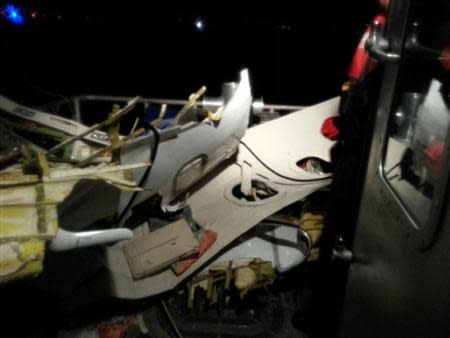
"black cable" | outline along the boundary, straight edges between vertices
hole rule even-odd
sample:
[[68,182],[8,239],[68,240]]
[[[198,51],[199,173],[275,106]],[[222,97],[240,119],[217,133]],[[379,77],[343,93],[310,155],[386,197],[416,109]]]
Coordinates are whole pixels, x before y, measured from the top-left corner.
[[[306,230],[297,225],[275,219],[271,220],[272,219],[268,218],[258,223],[258,225],[275,226],[285,226],[295,228],[300,235],[301,235],[304,240],[306,244],[306,249],[304,253],[304,255],[306,259],[305,260],[310,256],[313,244],[313,243],[309,235]],[[300,251],[302,251],[301,248]],[[285,240],[280,240],[283,241]]]
[[327,180],[331,179],[331,177],[329,176],[320,178],[312,179],[298,179],[290,177],[284,175],[279,173],[270,167],[260,158],[252,151],[250,147],[241,140],[239,140],[240,144],[242,144],[255,158],[257,160],[267,169],[274,174],[284,179],[297,182],[302,182],[306,183],[309,182],[313,182]]
[[[139,183],[139,187],[143,189],[143,186],[147,179],[150,173],[152,167],[154,163],[158,149],[160,138],[159,133],[155,127],[150,124],[149,123],[149,128],[152,132],[154,136],[153,148],[151,149],[150,160],[150,165],[146,170]],[[137,191],[133,193],[133,194],[126,206],[125,208],[120,215],[118,219],[119,223],[122,219],[124,217],[131,207],[139,192]]]
[[165,313],[173,329],[176,334],[177,338],[183,338],[181,333],[176,325],[176,324],[171,314],[170,313],[168,308],[164,300],[161,300],[162,305]]

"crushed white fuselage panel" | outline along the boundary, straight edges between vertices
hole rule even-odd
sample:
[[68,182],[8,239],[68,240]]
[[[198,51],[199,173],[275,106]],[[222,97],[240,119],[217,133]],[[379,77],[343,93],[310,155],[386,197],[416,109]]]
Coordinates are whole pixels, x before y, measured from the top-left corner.
[[[304,198],[312,193],[329,185],[332,178],[326,175],[312,174],[299,169],[291,168],[291,163],[306,157],[317,157],[329,161],[329,153],[333,143],[325,139],[320,132],[320,126],[324,119],[337,113],[339,99],[335,98],[250,129],[244,139],[247,148],[241,144],[237,161],[218,173],[209,181],[205,183],[189,197],[188,202],[192,210],[195,222],[204,228],[217,232],[218,238],[212,247],[202,255],[183,275],[177,276],[169,269],[152,276],[137,280],[133,279],[120,243],[106,249],[106,260],[109,270],[108,277],[111,282],[111,296],[131,299],[147,297],[170,290],[203,266],[234,240],[269,216],[290,204]],[[240,203],[226,198],[225,194],[232,184],[239,182],[241,175],[240,163],[244,160],[252,166],[254,177],[269,181],[272,188],[277,191],[278,198],[269,198],[254,204]],[[261,164],[262,158],[267,166],[278,173],[282,173],[285,178],[273,173]],[[257,154],[259,161],[248,149]],[[254,256],[259,256],[255,251]],[[287,179],[292,178],[298,181]]]
[[[236,152],[240,138],[244,136],[249,122],[252,100],[248,71],[244,69],[241,73],[241,79],[233,95],[224,107],[220,121],[214,123],[206,119],[202,122],[189,122],[180,126],[176,126],[160,132],[160,141],[155,159],[150,172],[143,185],[145,191],[139,194],[133,203],[135,205],[158,193],[162,196],[162,208],[165,210],[172,199],[182,192],[183,188],[189,187],[224,160]],[[150,134],[140,138],[122,149],[121,156],[123,163],[131,163],[145,161],[150,158],[151,146],[155,141],[154,135]],[[120,203],[119,212],[124,210],[130,198],[129,194],[122,194]],[[136,170],[133,174],[139,183],[146,170]],[[181,173],[189,177],[189,182],[177,176]],[[192,168],[191,175],[187,175],[186,168]],[[197,161],[201,165],[195,165]]]

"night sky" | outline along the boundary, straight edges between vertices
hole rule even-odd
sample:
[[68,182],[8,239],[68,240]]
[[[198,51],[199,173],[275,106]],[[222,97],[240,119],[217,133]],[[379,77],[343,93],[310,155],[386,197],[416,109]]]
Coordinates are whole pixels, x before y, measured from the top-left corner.
[[[60,95],[68,96],[80,94],[139,95],[150,97],[184,98],[204,84],[208,86],[208,95],[218,95],[221,82],[235,80],[240,69],[249,67],[255,97],[264,97],[265,102],[291,104],[310,104],[338,95],[354,50],[366,25],[379,11],[373,0],[348,0],[347,1],[245,2],[245,9],[240,8],[244,2],[216,1],[203,5],[197,2],[182,6],[168,3],[123,1],[114,3],[106,1],[13,2],[21,7],[25,18],[23,25],[15,26],[0,17],[0,56],[2,64],[0,72],[0,88],[3,93],[25,103],[35,104],[55,100]],[[204,31],[195,28],[195,22],[199,19],[204,22]]]

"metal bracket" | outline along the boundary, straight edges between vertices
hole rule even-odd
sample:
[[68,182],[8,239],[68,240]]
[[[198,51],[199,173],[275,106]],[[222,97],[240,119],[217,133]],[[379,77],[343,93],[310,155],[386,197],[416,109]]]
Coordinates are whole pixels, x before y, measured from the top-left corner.
[[344,240],[342,236],[338,236],[340,237],[337,237],[335,245],[333,249],[332,256],[332,260],[335,260],[345,262],[351,262],[353,259],[353,255],[352,251],[346,248]]
[[79,248],[103,245],[120,241],[130,239],[133,237],[133,233],[130,229],[124,228],[118,228],[114,229],[76,232],[72,232],[59,228],[56,234],[56,237],[51,240],[49,246],[50,250],[55,251],[65,251]]
[[440,51],[432,48],[427,47],[422,44],[419,39],[419,25],[417,22],[413,22],[411,27],[411,31],[405,42],[406,51],[408,55],[412,57],[416,57],[427,60],[437,61],[441,61],[442,57]]
[[392,52],[388,52],[389,48],[389,43],[383,36],[383,30],[380,22],[374,22],[371,26],[371,30],[368,38],[364,47],[371,57],[380,62],[387,63],[397,63],[400,59],[400,55]]

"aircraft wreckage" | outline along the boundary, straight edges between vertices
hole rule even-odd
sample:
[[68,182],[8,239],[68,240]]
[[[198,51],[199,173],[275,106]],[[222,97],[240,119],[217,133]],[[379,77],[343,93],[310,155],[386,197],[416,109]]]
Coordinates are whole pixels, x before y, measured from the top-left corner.
[[[231,270],[236,285],[244,293],[259,283],[271,282],[276,272],[282,273],[312,258],[318,234],[304,226],[322,216],[299,211],[295,218],[279,215],[280,210],[329,186],[332,177],[327,168],[333,143],[320,134],[321,123],[326,117],[336,114],[339,99],[335,98],[310,107],[266,119],[262,118],[264,105],[253,100],[248,71],[240,72],[240,82],[223,84],[221,97],[212,99],[204,96],[206,88],[202,88],[182,103],[160,100],[85,97],[74,101],[76,112],[67,118],[20,105],[0,95],[1,156],[0,205],[0,282],[4,283],[34,275],[36,282],[55,279],[74,295],[88,295],[135,299],[163,293],[188,280],[195,284],[212,275],[216,278],[227,278]],[[88,125],[83,124],[79,109],[81,100],[88,102],[101,101],[113,109],[102,121]],[[69,251],[75,256],[79,255],[79,268],[57,260],[62,251]],[[138,116],[128,131],[123,133],[122,121],[131,116]],[[45,111],[54,111],[66,102],[46,106]],[[173,113],[170,108],[177,104],[183,106]],[[150,107],[159,109],[149,117]],[[260,123],[248,123],[256,116]],[[126,102],[122,107],[111,103]],[[59,288],[50,282],[45,286]]]

